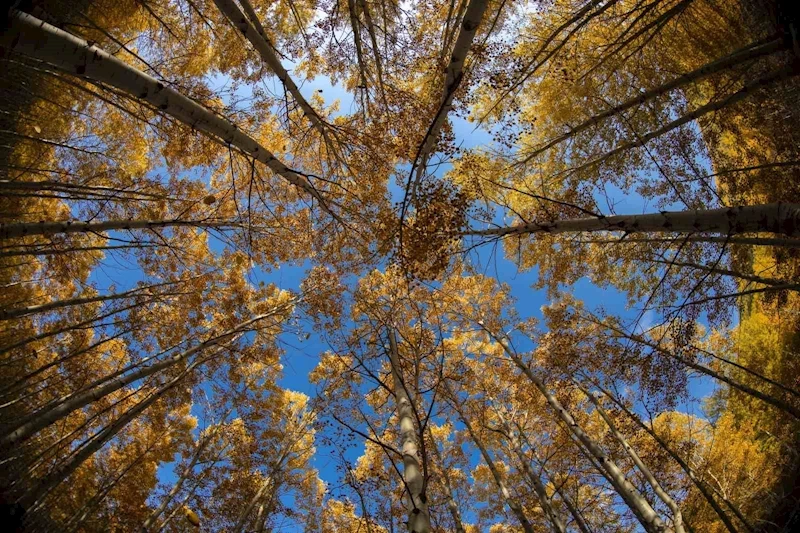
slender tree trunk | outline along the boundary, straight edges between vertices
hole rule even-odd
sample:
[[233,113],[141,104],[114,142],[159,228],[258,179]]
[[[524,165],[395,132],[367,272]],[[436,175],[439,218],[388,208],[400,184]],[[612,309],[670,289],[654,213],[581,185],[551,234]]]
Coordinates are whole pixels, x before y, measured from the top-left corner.
[[610,431],[621,445],[656,494],[672,512],[673,520],[673,526],[676,533],[685,533],[681,512],[678,506],[671,496],[663,489],[653,474],[627,440],[619,431],[605,410],[595,396],[585,389],[577,380],[573,380],[576,385],[592,403],[597,411],[606,423]]
[[793,64],[771,72],[760,78],[749,82],[740,90],[720,100],[707,103],[694,111],[680,117],[658,129],[642,135],[636,135],[637,139],[623,144],[606,153],[567,171],[567,175],[572,175],[580,171],[597,165],[620,153],[644,146],[647,142],[693,121],[709,113],[717,111],[743,100],[755,91],[771,85],[778,81],[788,79],[800,74],[800,71]]
[[178,513],[189,500],[192,495],[191,493],[186,495],[179,505],[176,506],[165,519],[164,522],[155,530],[158,532],[165,530]]
[[556,511],[549,496],[548,497],[546,488],[540,477],[533,470],[521,448],[521,445],[518,438],[514,436],[512,430],[510,435],[511,441],[511,445],[521,464],[524,472],[532,483],[539,499],[540,504],[545,514],[551,522],[555,531],[559,533],[566,533],[566,527],[563,520]]
[[381,57],[374,25],[368,5],[366,0],[358,0],[359,2],[360,8],[364,15],[367,28],[370,38],[373,50],[373,54],[376,67],[378,85],[384,105],[388,109],[388,104],[386,97],[384,83],[384,77]]
[[557,488],[556,491],[574,519],[577,526],[581,533],[592,533],[592,532],[585,520],[582,513],[575,502],[568,496],[562,488]]
[[152,248],[160,245],[154,244],[143,244],[105,246],[74,247],[62,249],[48,248],[42,248],[47,244],[38,245],[22,250],[16,250],[0,252],[0,258],[6,257],[27,256],[36,256],[57,255],[73,253],[77,253],[95,251],[102,251],[102,252],[119,250]]
[[543,145],[534,150],[523,159],[521,163],[526,163],[538,155],[606,119],[619,114],[633,107],[641,105],[651,100],[690,83],[698,81],[716,73],[741,64],[747,61],[785,49],[785,45],[782,39],[776,39],[763,44],[755,46],[751,44],[728,55],[704,65],[693,71],[681,75],[659,86],[649,90],[641,94],[588,119],[582,123],[572,128],[567,132],[548,141]]
[[136,305],[132,305],[111,311],[77,323],[52,330],[43,332],[21,340],[0,348],[0,356],[8,352],[25,346],[31,343],[46,339],[55,336],[74,330],[81,329],[115,315],[127,311],[136,307]]
[[469,0],[454,47],[450,55],[450,61],[446,68],[441,102],[431,125],[427,131],[420,146],[415,162],[418,166],[413,190],[417,189],[423,177],[428,160],[437,141],[442,127],[448,114],[452,108],[452,103],[456,92],[464,76],[464,62],[473,42],[475,35],[489,4],[488,0]]
[[105,231],[151,229],[173,227],[189,227],[217,229],[242,228],[242,224],[227,222],[210,222],[199,220],[113,220],[101,222],[89,222],[73,221],[16,223],[0,224],[0,239],[16,238],[35,235],[48,235],[78,233],[96,233]]
[[[577,505],[563,489],[563,484],[553,483],[555,491],[560,497],[573,517],[578,528],[583,533],[592,533],[581,512]],[[542,471],[548,479],[553,480],[552,476],[548,473],[544,463],[536,456],[536,451],[522,431],[518,432],[528,445],[532,453],[534,458],[540,465]]]
[[4,409],[8,405],[12,405],[21,397],[19,393],[27,387],[46,381],[46,377],[34,383],[29,383],[31,379],[41,374],[51,368],[57,367],[66,362],[98,348],[104,344],[115,340],[132,331],[131,329],[126,329],[121,331],[117,332],[111,337],[105,337],[90,345],[80,349],[65,356],[54,360],[24,375],[17,378],[15,382],[11,383],[0,390],[0,398],[12,397],[15,399],[7,403],[0,404],[0,409]]
[[261,506],[259,509],[259,515],[256,522],[256,528],[255,533],[263,533],[266,528],[266,522],[273,513],[278,500],[278,494],[280,487],[280,481],[271,493],[269,499],[266,504]]
[[520,224],[514,226],[466,231],[463,235],[480,236],[494,236],[498,237],[539,233],[553,234],[579,232],[619,231],[627,233],[686,233],[709,232],[731,235],[742,233],[768,232],[792,236],[800,236],[800,204],[774,203],[754,206],[731,207],[703,210],[689,210],[677,212],[666,212],[636,215],[621,215]]
[[427,495],[425,493],[425,483],[418,458],[418,437],[417,426],[414,416],[414,409],[408,392],[401,376],[401,367],[395,330],[390,329],[388,333],[390,346],[389,357],[394,386],[393,390],[397,404],[404,467],[403,478],[405,486],[408,492],[408,531],[412,533],[430,533],[431,529]]
[[181,122],[208,135],[221,144],[234,146],[265,165],[292,184],[318,200],[325,207],[325,201],[304,176],[286,166],[267,149],[228,120],[219,116],[191,99],[84,40],[57,28],[21,11],[12,10],[9,42],[13,43],[13,50],[54,65],[70,74],[84,77],[94,82],[111,86],[138,99],[145,101]]
[[366,69],[360,34],[358,15],[356,9],[355,0],[347,0],[348,4],[348,9],[353,37],[355,45],[358,67],[359,67],[360,81],[359,86],[365,89],[367,88],[367,80]]
[[39,510],[48,494],[77,470],[83,462],[95,453],[132,421],[173,388],[180,383],[197,368],[215,356],[215,353],[203,359],[197,359],[178,375],[157,389],[135,405],[109,425],[91,437],[78,448],[74,450],[70,457],[64,462],[43,478],[19,498],[18,502],[28,512],[32,514]]
[[143,533],[147,533],[167,508],[172,499],[179,493],[185,481],[193,472],[195,466],[199,460],[203,451],[212,440],[213,434],[217,432],[215,431],[210,435],[208,435],[200,440],[196,446],[195,450],[189,463],[183,470],[170,491],[162,500],[160,504],[148,517],[143,524],[142,529]]
[[698,270],[709,273],[722,275],[771,286],[779,286],[784,284],[784,282],[772,279],[763,278],[758,276],[746,274],[726,269],[719,267],[715,267],[689,262],[674,261],[649,259],[655,263]]
[[89,500],[70,518],[65,527],[70,528],[66,531],[70,533],[77,531],[90,512],[104,500],[126,474],[140,463],[166,435],[170,433],[169,429],[160,434],[159,437],[148,446],[143,453],[139,454],[135,460],[127,466],[109,483],[93,497]]
[[[546,488],[540,477],[531,467],[530,462],[523,451],[522,443],[518,433],[513,430],[511,426],[506,420],[500,408],[494,410],[500,420],[505,434],[504,436],[508,439],[510,446],[520,463],[523,471],[533,485],[543,511],[545,515],[552,524],[553,528],[556,533],[566,533],[566,527],[563,520],[554,508],[550,497],[548,496]],[[495,403],[495,399],[490,396],[490,400]]]
[[273,480],[271,475],[264,482],[254,496],[250,500],[247,505],[243,508],[238,516],[236,524],[231,532],[236,533],[241,533],[244,529],[246,525],[248,516],[256,505],[261,502],[270,486],[273,485]]
[[669,243],[674,245],[686,242],[716,243],[728,245],[774,246],[790,248],[800,248],[800,239],[756,237],[728,237],[712,236],[690,235],[684,235],[671,238],[627,238],[624,236],[618,239],[593,239],[577,240],[574,242],[585,244],[626,244],[649,243]]
[[461,517],[458,505],[453,495],[454,493],[448,471],[429,425],[426,426],[429,438],[432,444],[431,448],[436,460],[440,467],[442,473],[442,477],[446,492],[446,502],[448,510],[454,522],[456,533],[465,533],[465,529]]
[[69,299],[50,302],[45,304],[2,310],[0,310],[0,321],[7,320],[37,313],[41,313],[63,308],[92,303],[129,298],[138,294],[145,293],[151,289],[172,285],[180,282],[166,282],[164,283],[155,284],[140,287],[121,293]]
[[491,456],[481,440],[477,435],[468,419],[461,408],[458,404],[458,399],[446,383],[443,382],[443,386],[449,397],[452,405],[467,430],[468,434],[480,452],[492,475],[503,499],[512,511],[519,521],[525,533],[534,533],[533,527],[519,502],[511,494],[501,476]]
[[689,359],[673,353],[665,349],[641,336],[629,333],[611,325],[589,317],[589,321],[609,329],[623,338],[628,339],[650,348],[657,353],[675,360],[701,373],[727,384],[733,388],[763,401],[777,408],[790,414],[796,418],[800,419],[800,410],[786,402],[773,396],[763,393],[747,385],[741,383],[725,375],[715,371],[703,365],[694,362]]
[[[59,401],[54,405],[47,406],[18,422],[11,431],[0,439],[0,448],[8,449],[22,442],[49,425],[65,417],[75,410],[83,407],[134,382],[152,375],[160,371],[173,366],[206,349],[219,344],[225,340],[241,333],[257,322],[271,315],[264,314],[251,319],[220,335],[216,335],[192,348],[138,370],[97,385],[85,390],[76,392]],[[222,349],[214,352],[219,353]]]
[[[327,137],[325,126],[317,113],[300,92],[298,87],[282,64],[274,48],[270,42],[254,10],[248,0],[242,0],[242,6],[248,16],[246,17],[233,0],[213,0],[218,8],[255,48],[271,71],[276,75],[301,109],[305,117],[310,121],[312,125],[323,137]],[[248,20],[252,21],[252,25]]]
[[642,421],[637,415],[633,413],[619,400],[597,383],[593,381],[591,382],[607,397],[623,411],[635,423],[652,437],[661,447],[684,471],[706,500],[721,520],[730,533],[736,533],[737,529],[723,510],[716,501],[706,485],[696,474],[686,461],[682,458],[649,426]]
[[506,342],[499,338],[479,323],[483,328],[504,350],[509,357],[543,395],[548,403],[568,429],[586,448],[597,461],[604,471],[608,474],[608,478],[620,496],[635,514],[646,531],[653,533],[660,533],[668,530],[661,518],[647,501],[626,478],[620,468],[611,460],[600,446],[587,434],[544,384],[523,362],[519,356],[510,348]]
[[86,199],[86,196],[99,195],[101,199],[114,198],[118,199],[127,196],[137,200],[163,200],[169,198],[166,195],[102,186],[83,185],[74,183],[54,181],[46,181],[0,180],[0,189],[9,190],[51,191],[83,195],[80,199]]

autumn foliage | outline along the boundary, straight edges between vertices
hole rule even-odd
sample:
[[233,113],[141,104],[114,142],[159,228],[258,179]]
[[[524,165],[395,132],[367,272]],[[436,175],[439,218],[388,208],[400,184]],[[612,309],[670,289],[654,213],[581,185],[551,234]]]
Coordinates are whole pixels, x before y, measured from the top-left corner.
[[800,282],[800,22],[789,0],[79,0],[29,0],[8,8],[0,41],[0,502],[3,523],[18,531],[304,531],[324,533],[455,532],[778,532],[800,526]]

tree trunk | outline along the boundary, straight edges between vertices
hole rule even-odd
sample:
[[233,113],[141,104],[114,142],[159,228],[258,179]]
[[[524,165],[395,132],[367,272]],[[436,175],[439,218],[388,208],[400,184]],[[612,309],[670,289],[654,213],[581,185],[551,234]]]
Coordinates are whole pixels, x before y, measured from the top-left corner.
[[269,488],[274,483],[271,476],[267,478],[253,497],[241,511],[238,516],[236,524],[231,532],[236,533],[241,533],[244,529],[247,522],[247,518],[254,508],[263,498]]
[[758,276],[746,274],[722,268],[722,267],[715,267],[689,262],[663,260],[659,259],[650,259],[652,262],[665,265],[698,270],[704,272],[742,279],[743,280],[770,286],[779,286],[784,284],[782,281],[764,278]]
[[43,243],[34,245],[24,250],[16,250],[0,252],[0,258],[6,257],[25,256],[40,256],[99,251],[103,252],[108,251],[131,249],[135,249],[152,248],[160,245],[154,244],[118,245],[110,246],[101,246],[75,247],[62,249],[44,248],[48,245]]
[[526,163],[538,155],[606,119],[619,114],[631,108],[642,104],[687,84],[698,81],[713,74],[753,59],[785,49],[785,45],[782,39],[776,39],[763,44],[755,46],[751,44],[728,55],[706,64],[691,72],[683,74],[659,86],[649,90],[641,94],[588,119],[565,133],[548,141],[526,156],[521,162]]
[[587,319],[590,321],[617,333],[620,337],[631,340],[648,347],[663,356],[671,358],[699,372],[729,385],[738,390],[761,400],[777,408],[790,414],[796,418],[800,419],[800,410],[782,400],[761,392],[711,369],[705,366],[673,353],[646,339],[638,335],[632,334],[610,325],[594,319]]
[[239,228],[244,226],[240,224],[228,222],[214,222],[171,219],[173,220],[114,220],[99,222],[66,221],[56,222],[9,223],[0,224],[0,239],[15,238],[36,235],[47,235],[77,233],[94,233],[117,230],[151,229],[173,227],[192,227],[218,229]]
[[104,500],[126,474],[140,463],[153,449],[160,441],[164,437],[170,433],[169,429],[160,434],[156,440],[149,444],[143,453],[139,454],[135,460],[127,466],[109,483],[82,506],[78,511],[74,513],[65,526],[70,529],[66,530],[70,533],[77,531],[90,512]]
[[305,117],[310,121],[312,125],[323,137],[327,136],[325,126],[316,112],[300,92],[298,87],[282,64],[259,21],[255,12],[247,0],[242,0],[242,6],[247,13],[252,25],[238,7],[233,0],[213,0],[218,8],[255,48],[271,71],[276,75],[301,109]]
[[[452,106],[453,99],[464,75],[464,63],[489,3],[487,0],[470,0],[461,23],[461,28],[450,56],[450,60],[445,70],[445,76],[441,101],[436,114],[421,143],[415,162],[417,166],[414,190],[418,187],[424,175],[428,160],[438,139],[441,129]],[[411,197],[415,196],[412,192]]]
[[147,533],[156,521],[166,509],[174,497],[178,494],[181,489],[183,484],[188,477],[193,474],[193,469],[199,460],[204,449],[211,441],[213,435],[216,431],[201,439],[196,446],[195,450],[189,463],[183,470],[170,491],[163,499],[159,506],[150,514],[143,524],[142,529],[143,533]]
[[563,407],[555,396],[549,391],[541,380],[524,364],[519,356],[506,343],[480,324],[484,329],[504,350],[509,357],[543,395],[548,403],[572,434],[582,443],[608,475],[608,478],[620,496],[634,513],[647,532],[654,533],[660,533],[668,530],[663,521],[647,501],[626,478],[618,466],[609,458],[598,444],[580,427],[570,413]]
[[178,375],[163,385],[132,407],[128,411],[83,443],[79,448],[75,449],[69,458],[53,471],[42,479],[22,496],[18,501],[26,511],[33,515],[43,503],[50,491],[60,484],[79,468],[81,464],[96,452],[132,421],[163,396],[182,381],[198,367],[217,355],[213,354],[203,359],[197,359]]
[[653,438],[661,447],[684,471],[712,507],[730,533],[736,533],[737,529],[726,514],[713,497],[705,483],[699,478],[691,467],[651,428],[646,424],[635,414],[630,411],[624,404],[603,388],[599,386],[596,382],[591,381],[598,389],[624,412],[628,415],[628,417]]
[[[77,329],[81,329],[94,323],[98,322],[115,315],[127,311],[136,307],[136,305],[130,305],[119,309],[113,310],[107,313],[79,322],[79,323],[66,326],[53,330],[43,332],[16,342],[10,345],[0,348],[0,356],[8,352],[22,347],[33,342],[38,341]],[[9,364],[7,360],[4,364]]]
[[554,234],[580,232],[619,231],[626,233],[687,233],[710,232],[728,235],[743,233],[768,232],[790,236],[800,236],[800,204],[774,203],[754,206],[731,207],[703,210],[689,210],[677,212],[666,212],[637,215],[619,215],[521,224],[512,226],[462,232],[468,236],[494,236],[498,237],[538,233]]
[[610,431],[621,445],[656,494],[672,512],[673,520],[673,526],[676,533],[686,533],[683,524],[681,511],[676,503],[672,498],[661,486],[653,474],[643,461],[636,451],[630,445],[625,437],[621,434],[596,397],[588,391],[577,381],[573,380],[578,388],[587,396],[608,426]]
[[151,289],[170,285],[174,285],[180,282],[164,282],[166,283],[155,284],[139,287],[125,292],[113,294],[88,297],[77,298],[55,301],[44,304],[4,310],[0,310],[0,321],[7,320],[37,313],[41,313],[57,309],[91,303],[128,298],[147,291]]
[[707,114],[733,105],[738,102],[743,100],[756,91],[772,84],[799,75],[800,71],[793,64],[773,71],[760,78],[749,82],[738,91],[720,100],[710,102],[693,111],[674,120],[656,130],[640,135],[636,133],[636,140],[625,143],[589,161],[567,171],[567,175],[572,175],[582,170],[595,166],[620,153],[644,146],[647,142],[693,121]]
[[68,73],[86,78],[96,83],[109,85],[134,97],[145,101],[181,122],[208,135],[221,144],[233,146],[269,167],[274,172],[318,200],[325,207],[325,201],[305,177],[288,167],[254,139],[242,131],[233,123],[221,117],[189,98],[117,58],[77,37],[21,11],[12,10],[10,17],[11,24],[9,31],[13,50],[54,65]]
[[401,368],[395,331],[391,328],[388,333],[390,346],[389,355],[391,370],[394,384],[393,391],[396,399],[402,445],[403,465],[404,465],[403,480],[408,493],[408,531],[412,533],[430,533],[431,528],[427,497],[424,491],[425,483],[417,456],[418,452],[418,435],[412,403],[401,376]]
[[[251,319],[220,335],[216,335],[192,348],[138,370],[97,385],[83,391],[78,391],[59,401],[54,405],[47,406],[18,422],[11,431],[0,439],[0,448],[8,449],[24,441],[40,430],[65,417],[75,410],[83,407],[138,380],[148,377],[160,371],[173,366],[202,351],[218,344],[224,340],[248,330],[251,325],[271,315],[264,314]],[[214,352],[219,353],[222,349]]]
[[[554,530],[558,533],[566,533],[566,527],[561,517],[554,508],[545,486],[540,477],[531,467],[530,462],[523,451],[521,440],[517,432],[514,431],[503,415],[501,409],[495,409],[495,412],[499,418],[504,430],[505,434],[514,453],[520,462],[523,471],[533,485],[543,511],[545,515],[552,524]],[[489,397],[493,403],[494,398]]]
[[442,478],[445,486],[447,502],[446,502],[448,510],[454,522],[456,533],[466,533],[457,503],[453,495],[453,490],[450,478],[448,472],[429,425],[427,427],[428,435],[432,444],[431,448],[442,472]]
[[483,443],[477,435],[468,419],[465,415],[463,411],[458,405],[458,400],[449,388],[447,384],[443,383],[448,396],[450,397],[453,407],[467,430],[471,439],[479,450],[492,475],[501,494],[505,502],[512,511],[519,521],[525,533],[534,533],[533,526],[527,518],[521,505],[511,494],[501,476],[492,458]]

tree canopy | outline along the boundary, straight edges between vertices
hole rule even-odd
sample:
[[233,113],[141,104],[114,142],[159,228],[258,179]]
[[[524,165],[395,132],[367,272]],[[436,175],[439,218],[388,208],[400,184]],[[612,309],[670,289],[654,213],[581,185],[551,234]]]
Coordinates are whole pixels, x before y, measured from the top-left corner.
[[5,11],[0,58],[0,499],[4,523],[19,531],[182,531],[363,533],[778,532],[800,527],[800,19],[786,0],[23,0]]

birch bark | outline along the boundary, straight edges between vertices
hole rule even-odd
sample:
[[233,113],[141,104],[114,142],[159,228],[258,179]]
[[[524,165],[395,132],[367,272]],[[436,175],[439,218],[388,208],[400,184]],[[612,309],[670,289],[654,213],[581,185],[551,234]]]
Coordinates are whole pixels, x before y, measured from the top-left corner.
[[395,330],[389,329],[389,341],[390,345],[389,356],[391,369],[394,385],[394,394],[396,399],[402,445],[402,450],[404,470],[403,474],[405,487],[408,492],[408,530],[412,533],[429,533],[431,529],[430,518],[427,497],[424,490],[425,484],[418,458],[418,434],[411,400],[402,379],[398,347]]

